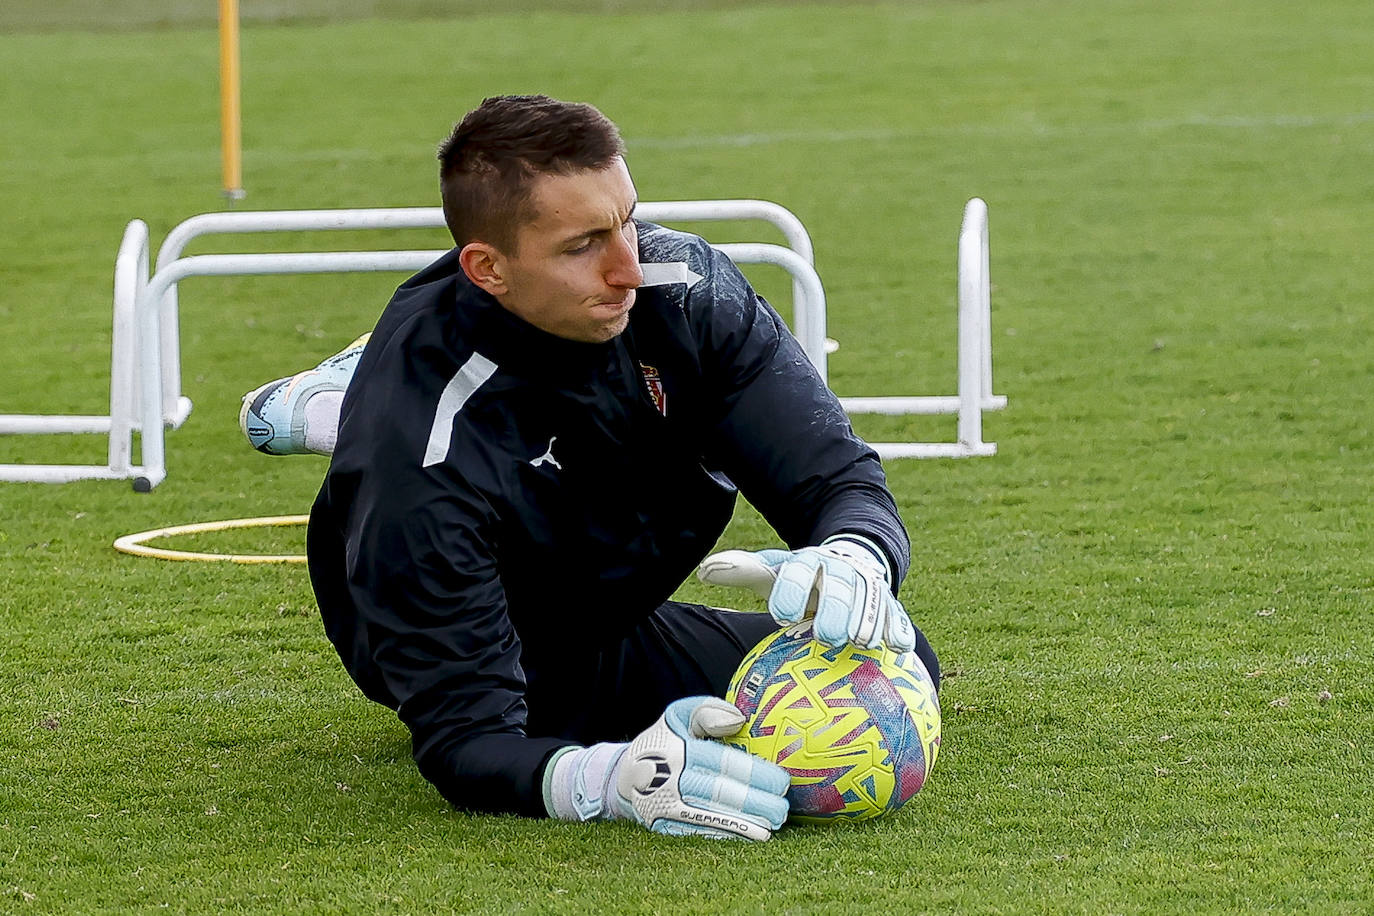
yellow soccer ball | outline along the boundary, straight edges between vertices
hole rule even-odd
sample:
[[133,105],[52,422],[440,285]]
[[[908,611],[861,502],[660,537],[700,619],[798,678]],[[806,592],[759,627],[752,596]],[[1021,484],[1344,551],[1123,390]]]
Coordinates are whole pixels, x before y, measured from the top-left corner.
[[937,694],[930,675],[915,653],[855,647],[832,648],[815,640],[808,620],[766,637],[743,659],[724,696],[748,717],[744,730],[724,742],[776,763],[791,773],[790,820],[804,824],[869,819],[899,809],[922,788],[939,751],[941,719]]

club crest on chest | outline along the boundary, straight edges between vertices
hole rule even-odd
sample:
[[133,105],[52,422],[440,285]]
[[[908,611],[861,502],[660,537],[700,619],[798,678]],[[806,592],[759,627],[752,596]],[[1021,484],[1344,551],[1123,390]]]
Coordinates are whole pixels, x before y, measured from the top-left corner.
[[656,368],[640,362],[639,367],[649,394],[660,414],[666,417],[666,394],[660,373]]

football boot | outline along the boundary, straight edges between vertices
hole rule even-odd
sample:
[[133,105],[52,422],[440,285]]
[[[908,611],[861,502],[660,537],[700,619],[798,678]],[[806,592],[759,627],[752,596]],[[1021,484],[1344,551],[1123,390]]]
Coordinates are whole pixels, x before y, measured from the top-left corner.
[[305,404],[316,394],[331,391],[341,393],[346,389],[369,336],[365,333],[342,350],[311,369],[264,384],[243,397],[239,420],[241,429],[256,450],[270,455],[327,454],[307,446]]

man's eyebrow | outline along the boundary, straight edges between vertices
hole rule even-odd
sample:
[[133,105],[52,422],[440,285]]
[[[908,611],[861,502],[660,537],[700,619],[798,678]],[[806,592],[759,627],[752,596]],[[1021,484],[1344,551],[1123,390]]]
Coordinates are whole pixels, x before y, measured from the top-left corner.
[[[562,240],[561,245],[568,245],[598,236],[613,231],[608,228],[596,228],[577,233]],[[626,218],[626,222],[632,219],[639,203],[638,198],[632,202],[629,214]]]
[[561,240],[560,245],[571,245],[586,240],[590,239],[606,231],[603,229],[593,229],[576,233]]

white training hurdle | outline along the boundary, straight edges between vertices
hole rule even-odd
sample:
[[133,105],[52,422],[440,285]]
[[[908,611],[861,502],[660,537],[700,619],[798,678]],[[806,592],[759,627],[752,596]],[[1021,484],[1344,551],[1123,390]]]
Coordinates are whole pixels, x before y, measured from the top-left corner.
[[[440,207],[337,210],[232,212],[201,214],[181,222],[164,239],[150,278],[148,229],[140,219],[129,222],[116,259],[109,416],[0,415],[0,434],[67,433],[105,433],[109,438],[107,465],[50,465],[0,464],[0,481],[64,482],[81,479],[133,479],[134,490],[149,491],[166,478],[165,429],[180,427],[193,407],[182,394],[177,284],[189,277],[419,270],[443,254],[442,250],[349,251],[181,256],[189,242],[203,235],[259,232],[444,227]],[[958,414],[957,441],[871,443],[882,458],[969,457],[995,454],[995,444],[982,441],[982,411],[1004,408],[1007,399],[992,394],[988,233],[986,204],[975,197],[965,208],[958,246],[958,379],[956,395],[840,398],[848,413]],[[736,243],[715,246],[738,263],[768,263],[788,271],[792,280],[795,335],[823,378],[827,377],[825,292],[815,269],[812,242],[798,217],[776,203],[754,200],[641,202],[635,215],[653,222],[759,220],[780,229],[788,244]],[[133,432],[141,434],[141,464],[133,464]]]

